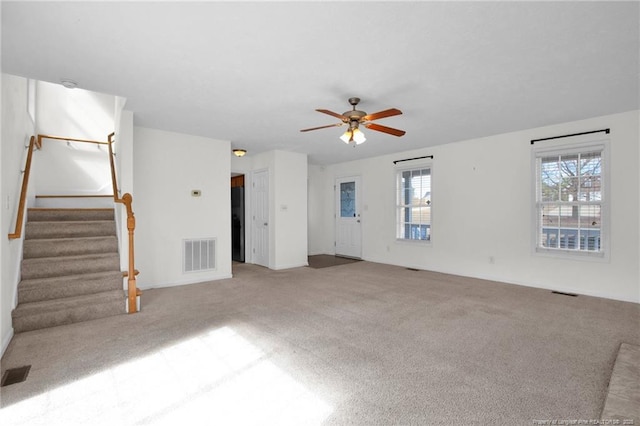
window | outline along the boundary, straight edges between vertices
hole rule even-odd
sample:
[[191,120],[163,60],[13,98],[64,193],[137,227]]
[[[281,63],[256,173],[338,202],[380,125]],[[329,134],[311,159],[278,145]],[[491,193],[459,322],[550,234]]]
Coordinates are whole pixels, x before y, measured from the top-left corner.
[[396,176],[397,197],[396,220],[396,238],[402,240],[431,241],[431,167],[421,167],[421,168],[398,170]]
[[539,150],[536,154],[536,214],[537,218],[536,233],[536,250],[540,252],[573,253],[597,255],[601,256],[605,253],[604,246],[606,230],[603,224],[606,217],[605,208],[606,196],[604,183],[605,157],[604,145],[578,147],[569,147],[562,150]]

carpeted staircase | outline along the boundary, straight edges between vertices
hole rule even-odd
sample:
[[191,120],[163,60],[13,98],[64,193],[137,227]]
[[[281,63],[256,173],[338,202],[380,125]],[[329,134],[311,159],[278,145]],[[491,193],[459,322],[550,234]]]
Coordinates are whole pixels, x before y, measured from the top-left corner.
[[113,209],[79,209],[33,208],[28,210],[28,220],[26,224],[21,273],[22,280],[18,287],[18,305],[12,313],[13,327],[16,333],[116,315],[125,314],[125,301]]

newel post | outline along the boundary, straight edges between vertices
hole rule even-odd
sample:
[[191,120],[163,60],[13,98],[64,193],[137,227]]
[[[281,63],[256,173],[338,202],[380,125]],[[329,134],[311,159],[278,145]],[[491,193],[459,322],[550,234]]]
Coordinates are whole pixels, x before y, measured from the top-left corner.
[[134,243],[135,217],[132,208],[132,197],[130,193],[125,193],[122,198],[126,208],[127,214],[128,244],[129,249],[128,264],[128,313],[133,313],[137,312],[137,300],[138,290],[136,284],[136,277],[134,255]]

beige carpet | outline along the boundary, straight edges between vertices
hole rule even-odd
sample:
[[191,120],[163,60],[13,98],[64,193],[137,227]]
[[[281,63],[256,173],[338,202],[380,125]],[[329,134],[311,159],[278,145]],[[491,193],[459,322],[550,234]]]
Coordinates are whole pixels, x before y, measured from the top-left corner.
[[614,360],[621,343],[640,344],[640,305],[581,296],[569,297],[541,290],[365,262],[322,269],[302,268],[275,272],[249,264],[234,265],[234,279],[144,292],[142,313],[22,333],[14,338],[2,361],[2,369],[32,364],[27,382],[1,388],[3,424],[206,424],[225,425],[248,424],[404,425],[441,424],[464,425],[532,425],[537,421],[595,419],[600,417]]

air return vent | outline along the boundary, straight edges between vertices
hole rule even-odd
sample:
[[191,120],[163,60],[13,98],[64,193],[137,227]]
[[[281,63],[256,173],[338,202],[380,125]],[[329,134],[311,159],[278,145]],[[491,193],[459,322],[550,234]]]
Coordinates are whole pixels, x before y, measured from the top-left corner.
[[211,238],[209,239],[194,239],[184,240],[183,253],[183,272],[191,272],[213,270],[216,268],[216,238]]
[[12,384],[19,383],[25,381],[27,377],[31,367],[31,365],[27,365],[22,367],[7,369],[4,374],[1,381],[0,386],[4,387]]
[[564,292],[558,291],[552,291],[553,294],[563,295],[566,296],[575,297],[579,296],[577,294]]

